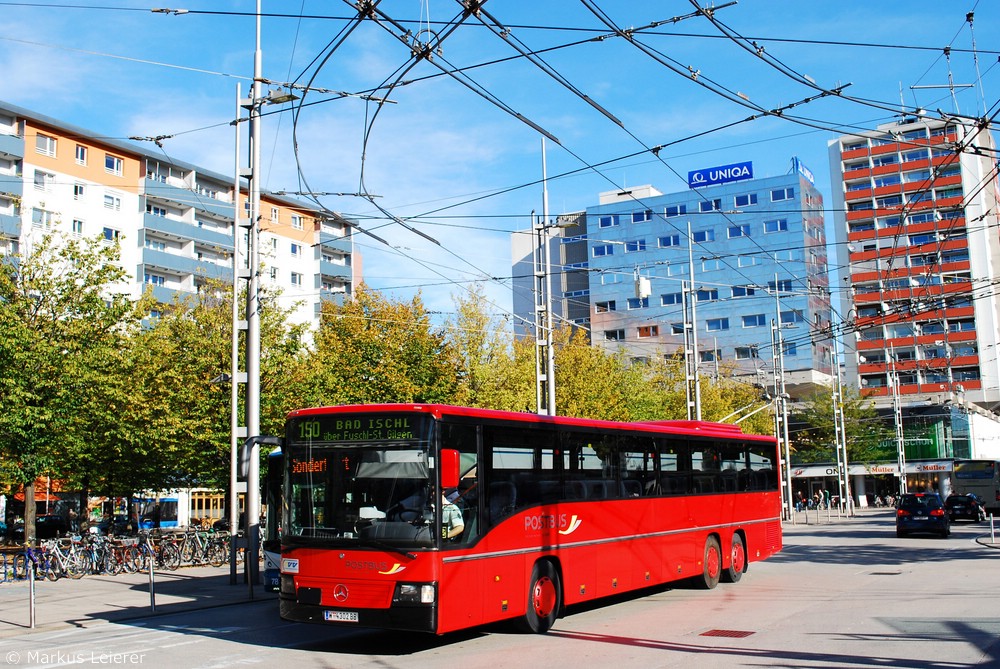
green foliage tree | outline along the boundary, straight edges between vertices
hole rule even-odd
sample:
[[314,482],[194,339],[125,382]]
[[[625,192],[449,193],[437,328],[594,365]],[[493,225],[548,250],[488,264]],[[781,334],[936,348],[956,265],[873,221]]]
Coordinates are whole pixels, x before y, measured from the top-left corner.
[[[844,386],[842,396],[846,439],[849,462],[872,462],[894,458],[894,451],[886,445],[891,441],[891,429],[879,418],[873,399],[864,397],[856,389]],[[827,388],[807,397],[793,414],[790,423],[796,426],[791,440],[795,450],[793,460],[800,462],[836,462],[832,388]]]
[[455,351],[441,332],[435,330],[419,296],[408,303],[393,302],[361,285],[356,291],[353,299],[340,306],[330,301],[324,304],[319,328],[314,337],[314,350],[303,374],[302,392],[305,405],[392,402],[453,402],[457,389]]
[[128,334],[139,322],[139,310],[124,291],[125,272],[118,264],[118,247],[102,243],[102,239],[62,239],[51,234],[26,242],[27,252],[0,262],[0,446],[6,478],[24,489],[26,539],[35,539],[35,479],[44,474],[63,475],[76,454],[86,451],[106,430],[105,398],[122,351],[127,350]]

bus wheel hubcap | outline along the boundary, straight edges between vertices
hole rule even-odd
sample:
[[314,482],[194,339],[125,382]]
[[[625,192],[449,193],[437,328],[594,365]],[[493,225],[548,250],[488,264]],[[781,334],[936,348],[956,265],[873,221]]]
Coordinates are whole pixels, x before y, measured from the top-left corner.
[[535,613],[540,617],[546,617],[554,610],[556,599],[556,592],[553,582],[548,577],[541,577],[535,584],[532,594],[532,603]]

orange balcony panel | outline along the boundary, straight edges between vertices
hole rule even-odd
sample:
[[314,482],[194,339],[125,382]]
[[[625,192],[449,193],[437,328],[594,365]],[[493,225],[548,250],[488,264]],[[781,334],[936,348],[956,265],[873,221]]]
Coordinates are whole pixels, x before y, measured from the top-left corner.
[[872,171],[868,166],[856,168],[843,171],[842,175],[844,181],[846,181],[869,177]]
[[847,161],[868,156],[868,146],[857,148],[841,152],[841,158],[843,161]]
[[863,210],[848,211],[846,214],[847,221],[855,221],[868,219],[872,219],[875,214],[875,209],[865,209]]
[[889,143],[885,144],[871,147],[870,154],[874,156],[889,153],[893,153],[898,152],[899,148],[898,143]]
[[886,196],[899,194],[901,191],[901,185],[899,184],[885,186],[874,188],[874,196]]
[[867,397],[884,397],[889,395],[889,389],[885,387],[862,387],[861,392],[862,396]]
[[944,198],[936,200],[932,205],[939,208],[956,207],[962,205],[963,197],[952,197],[950,198]]
[[919,169],[930,169],[930,160],[926,159],[921,159],[923,160],[906,161],[900,164],[905,168],[906,172],[907,171]]
[[899,172],[899,164],[893,164],[889,165],[877,166],[872,168],[872,176],[880,176],[888,174],[893,174]]
[[961,174],[942,177],[940,177],[934,181],[934,186],[937,187],[959,185],[962,183]]
[[863,189],[845,191],[845,202],[853,202],[872,199],[872,188],[865,188]]

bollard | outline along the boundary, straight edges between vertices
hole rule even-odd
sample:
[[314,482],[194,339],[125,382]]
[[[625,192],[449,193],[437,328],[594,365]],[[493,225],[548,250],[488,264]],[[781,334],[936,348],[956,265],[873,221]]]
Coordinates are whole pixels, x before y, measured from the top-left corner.
[[991,512],[990,517],[991,540],[992,545],[996,543],[995,534],[994,520],[994,516]]
[[148,571],[149,581],[149,588],[151,612],[155,613],[156,609],[155,600],[154,577],[154,570],[155,556],[150,553],[149,560],[149,567]]
[[27,572],[29,584],[29,628],[34,629],[36,624],[35,605],[35,584],[34,565],[26,549],[25,554],[25,568]]

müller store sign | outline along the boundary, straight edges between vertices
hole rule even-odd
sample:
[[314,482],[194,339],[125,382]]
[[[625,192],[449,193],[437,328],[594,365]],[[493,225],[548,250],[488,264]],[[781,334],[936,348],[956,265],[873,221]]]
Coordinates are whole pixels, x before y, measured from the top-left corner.
[[[838,468],[834,465],[809,465],[807,466],[793,467],[791,471],[792,478],[813,478],[834,477],[838,476]],[[858,464],[849,465],[848,470],[849,475],[898,475],[899,469],[897,463],[871,464],[870,465]],[[906,464],[906,474],[949,472],[953,471],[953,461],[930,461],[926,462],[915,462]]]

